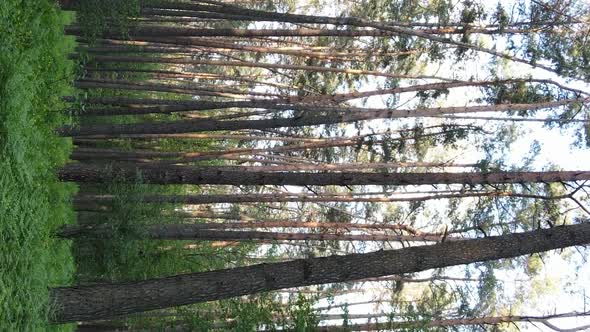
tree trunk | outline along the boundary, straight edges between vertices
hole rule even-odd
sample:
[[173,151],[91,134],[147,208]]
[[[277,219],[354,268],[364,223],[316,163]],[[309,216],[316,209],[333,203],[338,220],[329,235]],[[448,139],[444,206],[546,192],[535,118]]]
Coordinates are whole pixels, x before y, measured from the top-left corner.
[[[207,229],[207,224],[175,224],[153,225],[133,229],[137,237],[158,240],[191,240],[214,241],[251,241],[264,240],[279,241],[283,240],[294,241],[405,241],[438,242],[444,238],[442,234],[391,235],[387,234],[340,234],[318,233],[295,233],[275,232],[215,230]],[[110,225],[103,227],[91,225],[83,226],[68,226],[61,229],[57,235],[63,238],[85,237],[96,238],[108,238],[114,235]],[[453,237],[446,237],[445,241],[458,241],[464,239]]]
[[[139,46],[137,41],[131,41],[109,40],[106,46],[94,46],[83,49],[88,52],[99,53],[152,53],[175,54],[193,54],[196,52],[215,49],[221,51],[236,51],[257,53],[264,54],[281,54],[298,57],[314,58],[336,62],[351,61],[362,61],[368,59],[372,60],[381,57],[407,55],[426,51],[423,49],[412,49],[404,51],[388,52],[377,49],[368,48],[361,51],[348,50],[344,51],[335,48],[327,50],[333,52],[324,52],[311,50],[302,48],[296,49],[286,49],[274,47],[267,47],[246,45],[229,42],[222,42],[207,38],[163,37],[142,37]],[[116,71],[116,67],[104,70]],[[98,42],[105,41],[104,39]]]
[[[375,203],[390,202],[415,202],[431,200],[476,197],[518,197],[536,199],[562,199],[570,197],[566,195],[552,196],[546,196],[530,194],[522,194],[505,191],[477,191],[473,192],[443,194],[445,193],[429,195],[406,197],[362,197],[362,196],[322,194],[315,195],[283,194],[276,193],[272,194],[253,194],[187,195],[147,195],[135,200],[135,202],[142,203],[171,204],[182,204],[195,205],[225,203],[279,202],[371,202]],[[111,204],[117,197],[113,195],[79,195],[75,197],[73,202],[75,206],[84,206],[87,204]]]
[[[309,44],[303,44],[296,46],[289,46],[285,47],[280,44],[288,41],[268,38],[263,41],[267,45],[274,45],[265,47],[257,45],[244,45],[243,40],[227,41],[221,42],[215,38],[173,37],[142,37],[140,41],[130,40],[104,39],[100,39],[96,42],[105,47],[126,47],[130,49],[138,49],[142,50],[144,46],[163,47],[177,49],[193,49],[196,51],[201,51],[206,48],[226,51],[233,51],[250,52],[264,54],[278,54],[303,57],[308,58],[319,58],[323,60],[352,61],[361,61],[377,59],[380,57],[393,56],[399,56],[415,54],[428,51],[424,48],[420,48],[394,51],[388,51],[375,47],[366,47],[356,48],[353,46],[341,47],[343,46],[313,46]],[[104,70],[111,71],[113,68]],[[258,38],[257,41],[261,40],[263,38]],[[259,74],[249,76],[259,76]]]
[[[434,31],[416,29],[410,26],[393,25],[388,22],[380,22],[372,21],[356,17],[348,17],[344,16],[338,17],[306,15],[270,12],[266,11],[258,10],[227,4],[220,4],[215,6],[198,4],[182,3],[177,3],[171,4],[169,3],[164,6],[171,6],[177,9],[194,10],[199,7],[201,10],[234,15],[251,16],[252,20],[281,22],[285,22],[297,24],[327,24],[339,26],[352,26],[360,28],[371,28],[376,30],[365,30],[369,32],[378,32],[384,35],[393,35],[410,36],[444,44],[451,45],[459,47],[489,54],[493,56],[503,58],[556,72],[557,71],[553,68],[505,53],[466,42],[455,40],[444,35],[436,35]],[[469,33],[470,27],[459,27],[455,32]],[[490,33],[503,33],[502,29],[496,29]],[[482,33],[486,31],[479,31],[473,28],[473,32]],[[236,34],[248,35],[248,32],[240,32]],[[187,30],[181,33],[190,34]],[[444,33],[453,32],[452,29]]]
[[50,293],[51,300],[55,307],[53,322],[58,323],[105,319],[145,311],[189,304],[216,300],[286,288],[350,281],[361,279],[416,272],[430,269],[519,256],[554,249],[590,243],[590,223],[550,228],[530,232],[454,242],[446,242],[430,246],[411,247],[397,250],[379,251],[370,253],[307,259],[281,263],[257,265],[199,273],[188,274],[130,283],[119,283],[53,288]]
[[[112,161],[141,159],[146,158],[178,158],[169,160],[161,160],[160,163],[178,164],[211,159],[226,159],[232,156],[266,154],[278,158],[278,152],[295,151],[301,151],[326,148],[352,146],[361,147],[369,142],[375,146],[385,143],[383,139],[367,141],[366,138],[373,135],[361,135],[361,136],[324,139],[308,143],[277,146],[270,148],[244,148],[191,152],[179,152],[144,150],[125,150],[94,148],[77,148],[72,155],[72,159],[79,160],[78,155],[89,156],[94,159],[108,159]],[[404,167],[445,167],[442,163],[417,162],[417,163],[409,162],[405,163],[369,163],[363,164],[357,163],[358,168],[352,164],[315,164],[305,165],[297,164],[288,166],[280,166],[265,168],[254,166],[224,166],[224,170],[251,171],[278,171],[311,170],[326,171],[360,169],[382,169]],[[398,141],[417,140],[428,137],[442,136],[456,132],[467,132],[463,127],[439,132],[430,132],[417,135],[388,138],[389,142]]]
[[[380,95],[395,94],[422,91],[447,89],[457,87],[465,87],[486,86],[522,82],[550,84],[555,85],[552,80],[524,80],[512,79],[510,80],[471,82],[453,82],[435,83],[369,91],[300,97],[294,96],[281,96],[273,100],[227,101],[216,102],[208,101],[191,101],[195,106],[171,106],[113,109],[88,109],[80,115],[95,115],[99,116],[118,115],[128,115],[166,113],[219,109],[236,107],[243,108],[262,108],[280,110],[288,110],[311,111],[318,113],[322,111],[383,111],[379,109],[321,106],[313,103],[339,103],[354,99]],[[205,89],[174,85],[150,84],[139,85],[135,82],[105,81],[88,80],[80,82],[78,87],[95,87],[120,88],[141,90],[171,92],[185,93],[197,95],[201,93],[217,93],[242,95],[246,94],[271,97],[279,95],[254,93],[232,89],[221,90]],[[556,86],[563,89],[568,89],[558,84]],[[268,84],[263,82],[259,83]]]
[[236,89],[231,89],[219,87],[206,87],[201,84],[199,85],[188,82],[183,82],[183,84],[169,84],[135,81],[105,80],[92,79],[79,80],[74,82],[74,87],[81,89],[105,89],[128,90],[146,91],[155,92],[164,92],[180,94],[185,94],[195,96],[208,96],[232,98],[238,99],[241,98],[251,98],[248,96],[271,97],[282,97],[278,94],[249,91],[244,91]]
[[[230,29],[192,28],[173,26],[138,26],[136,27],[131,27],[128,32],[132,39],[138,40],[144,37],[243,37],[247,38],[258,37],[319,37],[323,36],[340,37],[363,37],[368,36],[372,37],[387,36],[393,36],[394,34],[390,32],[378,30],[351,30],[317,29],[302,28],[292,29]],[[78,36],[82,36],[83,32],[82,28],[74,26],[69,26],[64,29],[66,34]],[[116,38],[121,36],[121,33],[115,30],[108,30],[102,32],[101,36],[107,38]]]
[[444,184],[468,184],[472,185],[494,183],[561,182],[584,180],[590,180],[590,171],[560,171],[538,172],[445,173],[441,172],[421,173],[380,173],[358,172],[322,173],[259,172],[255,171],[247,172],[227,171],[217,167],[203,167],[141,164],[132,166],[115,164],[109,165],[67,164],[58,172],[62,181],[101,183],[107,183],[115,180],[129,182],[141,181],[154,184],[213,184],[236,185],[381,185],[421,185]]
[[[192,232],[196,232],[200,230],[214,229],[218,230],[231,229],[236,229],[275,228],[307,228],[359,230],[403,230],[415,235],[429,235],[436,236],[439,240],[442,234],[423,233],[407,225],[399,224],[374,223],[370,224],[358,223],[336,222],[306,222],[283,220],[276,220],[268,221],[264,220],[258,221],[253,221],[209,223],[183,224],[189,226]],[[84,233],[86,229],[82,226],[67,226],[62,229],[67,233]],[[158,226],[154,229],[157,233]]]
[[[307,112],[303,117],[254,120],[244,120],[226,121],[199,119],[168,122],[129,124],[83,125],[78,128],[68,127],[60,128],[59,133],[63,136],[109,135],[113,137],[129,134],[167,134],[212,131],[239,130],[244,129],[266,129],[288,127],[297,127],[344,123],[381,119],[407,118],[434,115],[444,115],[462,113],[521,111],[558,107],[578,103],[581,99],[570,99],[558,101],[534,104],[508,104],[460,107],[421,108],[417,109],[373,109],[351,108],[335,108],[331,107],[325,108],[326,114],[313,114],[316,112]],[[286,106],[288,108],[301,110],[310,106]],[[313,107],[319,112],[322,107]]]
[[[337,68],[320,66],[298,65],[274,63],[265,63],[249,61],[228,61],[212,60],[194,59],[190,57],[152,57],[130,56],[109,56],[95,55],[92,59],[97,62],[143,63],[174,64],[181,64],[204,65],[230,67],[242,67],[255,68],[274,69],[297,70],[317,72],[342,73],[352,75],[363,75],[380,77],[416,79],[434,79],[452,81],[452,80],[436,76],[422,75],[409,75],[379,71],[366,70],[346,68]],[[76,59],[80,56],[74,54],[69,57]]]

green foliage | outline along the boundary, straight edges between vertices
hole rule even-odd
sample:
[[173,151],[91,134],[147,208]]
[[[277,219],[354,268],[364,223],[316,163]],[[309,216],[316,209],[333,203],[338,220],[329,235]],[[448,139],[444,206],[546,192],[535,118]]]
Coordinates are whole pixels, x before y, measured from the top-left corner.
[[493,21],[497,23],[498,24],[500,29],[502,29],[506,27],[510,22],[510,18],[504,7],[502,7],[501,3],[498,3],[496,7],[496,11],[493,15]]
[[[547,85],[532,85],[522,81],[514,83],[491,86],[485,89],[487,96],[486,101],[492,104],[522,104],[547,102],[553,100],[555,97]],[[522,112],[519,112],[520,116],[526,115]]]
[[422,123],[418,123],[413,127],[406,127],[400,132],[393,135],[384,135],[381,143],[379,147],[381,151],[377,152],[377,148],[369,144],[367,146],[368,150],[381,155],[381,162],[386,162],[412,159],[423,160],[430,148],[440,145],[444,145],[455,149],[457,143],[467,137],[470,133],[483,131],[480,127],[472,126],[462,126],[450,124],[442,124],[433,128],[425,127]]
[[402,1],[384,1],[388,3],[387,8],[389,16],[387,19],[406,22],[414,22],[423,20],[439,22],[442,26],[450,21],[450,14],[454,5],[453,2],[446,0],[442,0],[428,1],[427,3],[417,0],[406,0]]
[[[590,51],[587,45],[587,24],[584,24],[584,19],[590,11],[590,7],[586,1],[580,1],[564,3],[560,1],[551,0],[549,1],[536,1],[527,6],[521,3],[511,18],[512,21],[521,20],[530,22],[529,27],[535,29],[533,33],[525,34],[517,40],[511,41],[509,48],[515,52],[521,52],[533,65],[542,61],[549,63],[556,73],[571,78],[586,80],[590,77]],[[505,13],[501,11],[499,23],[506,22]]]
[[422,104],[431,99],[436,99],[444,96],[444,97],[448,96],[448,95],[450,91],[447,89],[442,89],[438,90],[426,91],[421,91],[416,94],[416,96],[420,99],[420,103]]
[[479,283],[477,289],[479,301],[475,303],[475,304],[471,311],[471,315],[475,317],[493,314],[495,305],[498,303],[498,297],[496,293],[500,291],[501,287],[494,274],[494,264],[486,263],[480,263],[481,267],[478,269],[482,270]]
[[223,301],[222,305],[226,313],[230,317],[235,317],[234,321],[226,330],[237,331],[256,331],[258,327],[264,324],[272,326],[274,321],[272,313],[272,309],[275,305],[268,295],[250,297],[249,301],[245,302],[238,299],[234,299]]
[[[111,233],[107,239],[95,239],[82,237],[74,241],[74,252],[78,267],[78,278],[80,282],[100,281],[126,281],[159,277],[182,273],[198,272],[226,267],[228,263],[240,258],[248,249],[247,245],[229,249],[225,248],[217,249],[204,244],[188,251],[184,247],[186,243],[182,241],[170,241],[140,240],[141,234],[137,234],[139,226],[181,222],[173,214],[174,204],[138,204],[142,197],[149,194],[160,194],[165,195],[186,193],[180,186],[168,186],[164,187],[141,184],[121,184],[116,179],[105,187],[83,187],[84,190],[98,190],[115,196],[115,200],[108,207],[108,212],[79,212],[79,223],[106,226],[106,230]],[[160,211],[169,211],[169,216]]]
[[429,323],[435,320],[445,318],[443,313],[446,308],[457,300],[455,294],[451,292],[445,284],[433,284],[429,285],[428,289],[424,290],[423,294],[419,302],[405,304],[393,303],[394,310],[390,315],[390,322],[397,330],[405,332],[434,331],[447,331],[447,327],[428,327]]
[[470,24],[474,23],[478,20],[485,18],[485,14],[484,10],[483,5],[474,2],[470,0],[463,0],[463,8],[460,15],[460,22],[464,24]]
[[70,120],[62,115],[64,106],[59,97],[69,92],[72,69],[66,55],[73,47],[73,42],[64,38],[62,30],[67,17],[60,13],[53,2],[45,0],[31,1],[5,0],[0,3],[0,98],[0,267],[0,320],[4,331],[61,331],[71,330],[72,326],[47,326],[50,309],[48,287],[69,284],[73,268],[68,242],[51,239],[52,231],[73,219],[69,201],[75,187],[57,181],[55,170],[66,162],[71,148],[71,140],[56,137],[53,130]]
[[349,315],[349,308],[348,304],[345,304],[342,308],[343,313],[342,314],[342,328],[345,332],[346,331],[350,330],[351,320],[350,322]]
[[138,15],[140,10],[140,5],[139,0],[130,0],[126,1],[112,0],[84,0],[80,2],[80,7],[78,13],[78,21],[85,36],[92,42],[106,30],[114,30],[123,35],[125,35],[131,23],[130,18]]
[[314,302],[307,298],[302,294],[298,294],[296,302],[288,307],[288,313],[292,320],[292,325],[291,330],[298,332],[304,332],[312,330],[316,328],[320,322],[317,313],[313,308]]

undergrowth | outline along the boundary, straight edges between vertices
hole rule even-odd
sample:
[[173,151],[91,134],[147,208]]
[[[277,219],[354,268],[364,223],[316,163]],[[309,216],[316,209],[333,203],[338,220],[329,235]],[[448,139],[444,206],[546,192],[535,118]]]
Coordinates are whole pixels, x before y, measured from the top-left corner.
[[74,268],[69,242],[52,238],[52,232],[65,223],[73,220],[70,198],[75,190],[74,185],[59,183],[54,171],[66,162],[71,150],[71,139],[55,137],[54,129],[71,121],[65,115],[61,96],[70,92],[72,68],[66,54],[73,49],[73,41],[63,36],[63,25],[71,18],[59,11],[56,4],[49,0],[2,0],[0,4],[0,264],[0,329],[4,331],[68,331],[74,328],[68,325],[58,326],[48,325],[50,313],[49,287],[70,284]]

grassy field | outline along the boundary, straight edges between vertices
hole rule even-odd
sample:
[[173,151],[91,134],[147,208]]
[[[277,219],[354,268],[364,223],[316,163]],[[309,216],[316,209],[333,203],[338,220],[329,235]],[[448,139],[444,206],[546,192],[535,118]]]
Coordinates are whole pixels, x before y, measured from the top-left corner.
[[74,43],[63,36],[63,24],[71,18],[60,12],[53,0],[1,0],[0,6],[0,331],[70,331],[74,326],[48,326],[49,309],[48,288],[52,286],[70,284],[74,268],[69,245],[67,241],[53,239],[50,234],[60,226],[73,220],[70,198],[75,190],[73,186],[58,182],[54,171],[66,162],[71,149],[71,140],[54,136],[54,129],[71,120],[63,113],[64,106],[59,97],[71,93],[72,65],[66,59]]

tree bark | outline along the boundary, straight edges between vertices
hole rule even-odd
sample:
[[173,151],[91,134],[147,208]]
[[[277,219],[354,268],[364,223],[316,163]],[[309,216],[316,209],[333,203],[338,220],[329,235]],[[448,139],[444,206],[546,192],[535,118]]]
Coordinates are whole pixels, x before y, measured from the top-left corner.
[[[374,197],[367,197],[348,195],[344,194],[340,195],[325,195],[321,194],[313,195],[289,194],[230,194],[208,195],[147,195],[137,199],[136,202],[141,203],[172,204],[183,204],[194,205],[228,203],[276,202],[370,202],[374,203],[395,202],[414,202],[443,199],[467,198],[472,197],[517,197],[537,199],[561,199],[568,198],[568,195],[552,196],[545,196],[539,195],[514,193],[507,191],[478,191],[472,192],[427,195],[404,197],[390,197],[386,196]],[[79,195],[74,198],[73,202],[75,206],[84,206],[87,204],[111,204],[117,197],[113,195]]]
[[[128,32],[131,37],[136,40],[145,37],[243,37],[247,38],[258,37],[319,37],[323,36],[340,37],[363,37],[368,36],[372,37],[389,36],[394,36],[395,34],[387,31],[377,30],[345,30],[323,29],[295,28],[297,29],[230,29],[192,28],[173,26],[139,26],[130,28]],[[65,28],[65,33],[69,35],[81,36],[83,32],[82,28],[74,26],[69,26]],[[105,38],[116,38],[121,36],[121,33],[114,30],[108,30],[103,32],[101,36]]]
[[281,263],[256,265],[201,273],[188,274],[129,283],[118,283],[56,288],[51,289],[50,296],[55,309],[53,318],[54,323],[107,319],[128,314],[194,303],[217,300],[279,289],[356,280],[361,279],[416,272],[437,268],[513,257],[560,248],[590,243],[590,223],[557,227],[529,232],[455,242],[446,242],[430,246],[409,247],[404,249],[299,260]]
[[[380,77],[416,79],[435,79],[449,81],[453,80],[436,76],[422,75],[409,75],[379,71],[345,68],[337,68],[321,66],[298,65],[274,63],[265,63],[249,61],[231,61],[211,60],[195,59],[188,57],[152,57],[130,56],[106,56],[98,55],[91,58],[97,62],[143,63],[174,64],[204,65],[230,67],[245,67],[254,68],[275,69],[296,70],[318,72],[340,73],[352,75],[363,75]],[[74,54],[69,57],[74,59],[78,59],[78,55]]]
[[421,185],[444,184],[471,184],[545,182],[562,182],[584,180],[590,180],[590,171],[513,172],[465,173],[446,173],[442,172],[420,173],[380,173],[358,172],[322,173],[301,172],[297,173],[283,172],[252,172],[227,171],[217,167],[207,167],[139,164],[135,165],[106,165],[68,164],[58,172],[60,180],[65,181],[100,183],[108,183],[118,178],[118,181],[131,182],[141,181],[154,184],[214,184],[237,185],[367,185]]
[[81,89],[106,89],[129,90],[157,92],[165,92],[179,94],[185,94],[195,96],[213,96],[239,99],[240,98],[271,97],[275,98],[282,96],[278,94],[250,91],[245,91],[237,89],[231,89],[219,87],[213,87],[194,84],[190,82],[186,82],[171,84],[135,81],[106,80],[92,79],[79,80],[74,82],[74,87]]
[[405,55],[414,54],[426,51],[423,49],[412,49],[404,51],[388,52],[377,49],[368,49],[361,51],[348,50],[344,51],[334,48],[329,50],[333,52],[325,52],[317,51],[301,48],[298,49],[271,47],[254,46],[228,42],[222,42],[208,38],[172,37],[141,37],[141,41],[126,41],[109,39],[106,46],[89,47],[84,50],[94,53],[153,53],[176,54],[193,54],[196,52],[205,50],[234,51],[249,52],[263,54],[281,54],[298,57],[313,58],[338,62],[349,61],[363,61],[367,59],[376,59],[380,57]]
[[[259,221],[228,222],[212,223],[204,223],[188,224],[192,233],[198,230],[217,229],[215,230],[235,229],[275,228],[307,228],[359,230],[403,230],[415,235],[429,235],[436,236],[438,240],[443,234],[423,233],[407,225],[397,224],[373,223],[374,224],[358,223],[334,222],[306,222],[283,220],[268,221],[263,220]],[[87,229],[83,226],[67,226],[61,229],[67,238],[67,233],[78,234],[84,233]],[[158,226],[153,229],[157,232]]]

